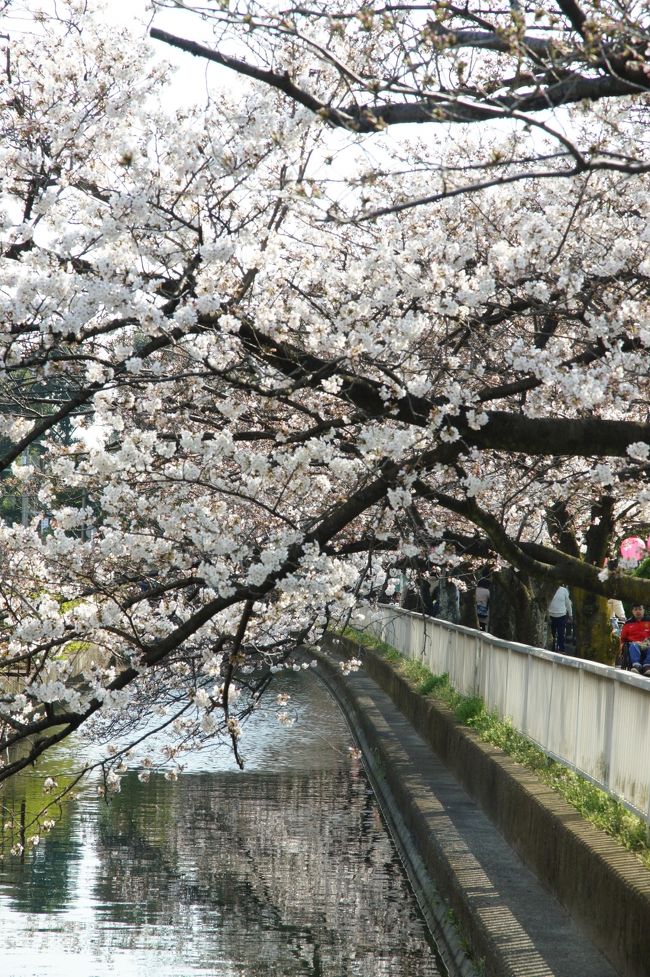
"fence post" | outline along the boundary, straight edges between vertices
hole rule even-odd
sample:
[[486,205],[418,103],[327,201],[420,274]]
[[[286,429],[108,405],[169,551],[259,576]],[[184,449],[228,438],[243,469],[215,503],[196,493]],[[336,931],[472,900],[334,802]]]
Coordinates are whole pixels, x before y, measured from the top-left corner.
[[583,686],[583,679],[584,673],[582,669],[580,669],[578,679],[578,690],[576,712],[576,718],[574,740],[574,748],[572,761],[575,768],[577,769],[578,753],[578,747],[580,742],[581,730],[581,706]]
[[551,680],[550,689],[547,700],[546,726],[545,733],[545,744],[550,743],[550,733],[551,707],[554,687],[555,673],[557,665],[555,660],[553,660],[551,666]]
[[612,681],[607,689],[604,729],[603,756],[603,783],[605,788],[609,791],[611,765],[612,759],[613,741],[614,719],[616,707],[616,695],[618,683],[616,681]]
[[522,733],[527,735],[528,729],[528,712],[529,692],[530,682],[531,660],[532,657],[529,652],[526,655],[526,660],[524,686],[524,700],[522,714]]

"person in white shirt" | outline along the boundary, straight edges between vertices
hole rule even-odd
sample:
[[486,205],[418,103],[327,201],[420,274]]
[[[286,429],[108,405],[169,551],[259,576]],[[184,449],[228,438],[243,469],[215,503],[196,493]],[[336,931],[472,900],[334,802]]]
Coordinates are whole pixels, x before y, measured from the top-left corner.
[[548,610],[551,623],[551,629],[553,640],[553,650],[562,653],[565,651],[565,646],[566,626],[568,621],[572,620],[572,606],[568,590],[565,586],[561,585],[557,589],[549,605]]
[[480,630],[486,631],[488,621],[490,597],[489,581],[483,578],[478,583],[475,590],[475,599],[477,616]]
[[621,629],[626,620],[626,616],[622,601],[611,598],[607,600],[608,613],[612,630],[616,634],[620,634]]

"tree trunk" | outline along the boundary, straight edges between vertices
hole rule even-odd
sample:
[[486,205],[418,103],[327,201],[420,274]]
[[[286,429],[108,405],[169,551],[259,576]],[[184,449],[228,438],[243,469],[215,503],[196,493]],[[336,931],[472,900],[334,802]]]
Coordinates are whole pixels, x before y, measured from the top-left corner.
[[606,599],[576,588],[571,593],[574,610],[574,624],[576,635],[576,643],[577,653],[579,657],[609,665],[614,664],[615,650],[611,638],[612,633]]
[[546,648],[548,641],[548,621],[547,608],[549,599],[549,589],[547,585],[506,568],[493,574],[493,590],[490,611],[490,633],[509,641],[515,641],[535,647]]
[[475,588],[471,587],[467,590],[460,592],[460,624],[467,627],[473,628],[478,630],[479,624],[476,611]]
[[459,591],[457,586],[453,582],[449,582],[445,575],[441,576],[438,584],[437,595],[439,604],[438,617],[443,620],[456,624],[459,623],[460,618],[459,607]]

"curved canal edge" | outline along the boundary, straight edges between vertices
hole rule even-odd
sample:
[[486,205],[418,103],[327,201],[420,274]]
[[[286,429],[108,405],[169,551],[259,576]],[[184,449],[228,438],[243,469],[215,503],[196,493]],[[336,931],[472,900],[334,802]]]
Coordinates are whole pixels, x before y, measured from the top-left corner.
[[[444,706],[417,694],[385,659],[345,639],[331,637],[324,643],[329,653],[319,655],[319,670],[344,710],[379,783],[388,780],[393,802],[388,819],[394,832],[399,832],[399,819],[407,823],[407,839],[401,848],[413,847],[462,926],[476,959],[482,960],[486,975],[522,977],[529,974],[601,977],[617,974],[627,977],[646,977],[650,952],[650,874],[635,857],[585,821],[565,801],[497,749],[460,725]],[[362,658],[368,680],[382,688],[402,715],[402,723],[420,734],[430,755],[488,814],[494,831],[511,856],[520,859],[520,875],[528,873],[542,893],[537,911],[542,932],[535,932],[534,907],[531,925],[518,926],[525,919],[527,892],[514,875],[491,902],[476,903],[478,875],[447,851],[451,837],[434,840],[421,795],[412,797],[412,783],[387,752],[385,738],[368,716],[358,676],[343,678],[335,660],[342,655]],[[506,888],[513,887],[511,909],[507,907]],[[564,906],[582,929],[578,929],[559,904]]]
[[392,791],[385,774],[384,760],[357,700],[350,692],[347,682],[329,655],[311,646],[308,654],[318,662],[317,674],[343,713],[352,734],[362,752],[365,770],[398,853],[418,904],[433,939],[440,962],[447,977],[483,977],[484,969],[481,962],[477,967],[468,952],[469,939],[463,934],[449,902],[443,899],[421,855],[417,844],[402,815],[400,806]]

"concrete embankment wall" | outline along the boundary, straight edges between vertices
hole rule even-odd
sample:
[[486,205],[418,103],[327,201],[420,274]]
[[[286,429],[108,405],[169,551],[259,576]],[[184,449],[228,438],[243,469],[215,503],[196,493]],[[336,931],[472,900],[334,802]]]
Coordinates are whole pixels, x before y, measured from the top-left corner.
[[[557,794],[495,747],[482,742],[472,731],[460,725],[447,707],[415,692],[387,660],[344,639],[337,639],[336,651],[344,650],[362,659],[367,672],[390,697],[403,714],[495,824],[510,845],[558,899],[622,976],[627,977],[647,977],[650,973],[650,872],[630,853],[588,823]],[[399,803],[408,806],[408,784],[399,784],[399,772],[386,770],[386,776]],[[418,838],[417,825],[410,825],[425,863],[429,854],[426,838]],[[447,881],[447,886],[463,886],[461,879]],[[436,865],[427,865],[435,880]]]
[[463,695],[479,695],[489,709],[512,722],[513,727],[539,746],[546,753],[590,779],[618,799],[650,824],[650,723],[646,722],[650,705],[650,684],[646,678],[598,663],[498,639],[491,635],[383,603],[358,610],[358,626],[397,649],[403,656],[422,662],[434,674],[447,674],[454,689]]

